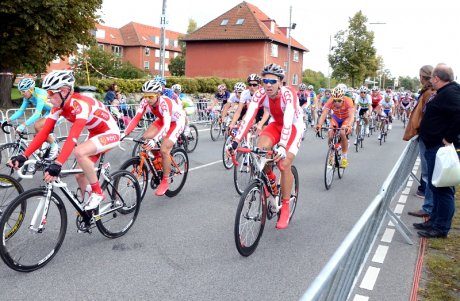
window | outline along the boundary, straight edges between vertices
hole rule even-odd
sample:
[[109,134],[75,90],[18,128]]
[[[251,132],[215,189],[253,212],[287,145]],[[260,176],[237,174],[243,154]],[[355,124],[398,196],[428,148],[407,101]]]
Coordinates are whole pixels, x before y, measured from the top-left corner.
[[271,56],[274,57],[278,57],[278,45],[273,43],[271,45]]
[[293,60],[294,62],[298,62],[299,60],[299,52],[296,50],[294,50],[293,53]]
[[293,76],[292,84],[294,85],[298,85],[298,76],[299,75],[295,74]]
[[239,19],[236,21],[236,25],[242,25],[243,24],[245,19],[241,19],[243,18]]
[[174,47],[178,47],[178,40],[174,40]]
[[165,58],[169,58],[169,51],[165,51]]
[[150,56],[150,48],[149,47],[145,47],[145,54],[146,56]]
[[288,62],[284,62],[284,67],[283,68],[285,72],[287,72],[288,64]]
[[160,51],[161,50],[157,49],[155,51],[155,57],[160,57]]
[[180,54],[178,52],[174,52],[174,58],[175,58]]
[[100,50],[104,50],[104,44],[102,44],[98,43],[98,47]]
[[168,45],[169,43],[169,39],[165,37],[165,45]]
[[119,46],[112,46],[112,52],[114,55],[121,56],[121,47]]
[[159,66],[160,66],[159,62],[155,62],[155,70],[159,70]]
[[165,62],[165,71],[169,71],[168,63],[167,65]]
[[223,26],[227,25],[228,23],[228,19],[223,19],[220,25]]
[[144,68],[145,70],[149,70],[150,69],[150,65],[149,61],[144,61]]

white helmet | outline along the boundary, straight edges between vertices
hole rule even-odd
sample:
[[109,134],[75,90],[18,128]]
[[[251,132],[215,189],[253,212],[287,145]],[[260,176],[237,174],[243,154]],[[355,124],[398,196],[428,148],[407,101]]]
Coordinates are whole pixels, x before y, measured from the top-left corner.
[[246,88],[245,84],[242,82],[237,82],[234,86],[235,93],[236,92],[241,92],[245,90]]
[[179,84],[174,84],[171,88],[174,92],[177,91],[179,91],[180,94],[181,90],[181,85]]
[[26,91],[34,88],[35,86],[35,81],[31,78],[24,78],[19,82],[17,87],[19,91]]
[[64,70],[62,71],[53,71],[47,75],[46,76],[43,81],[42,88],[46,90],[57,90],[65,86],[72,88],[74,87],[75,79],[72,71]]
[[306,90],[307,86],[305,85],[307,84],[301,83],[299,86],[300,91]]
[[361,92],[367,93],[368,92],[368,88],[365,86],[361,86],[359,90]]
[[163,90],[161,81],[153,79],[154,80],[150,80],[144,83],[142,87],[142,92],[147,93],[161,93],[162,91]]
[[342,83],[341,83],[337,85],[336,88],[340,88],[344,90],[345,91],[347,91],[348,90],[347,85],[346,85]]

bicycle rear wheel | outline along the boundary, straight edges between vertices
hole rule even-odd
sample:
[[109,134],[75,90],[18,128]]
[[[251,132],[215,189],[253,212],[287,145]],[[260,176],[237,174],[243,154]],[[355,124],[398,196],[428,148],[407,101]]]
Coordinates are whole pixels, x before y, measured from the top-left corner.
[[181,148],[171,150],[171,171],[169,175],[169,187],[165,194],[166,196],[171,197],[175,196],[180,192],[184,185],[186,181],[188,173],[189,165],[189,161],[187,153]]
[[225,141],[224,146],[223,144],[222,156],[223,164],[226,169],[231,169],[233,166],[233,162],[231,158],[232,157],[227,156],[226,151],[229,145],[231,145],[232,141],[232,137],[230,136],[228,136]]
[[196,148],[198,143],[198,131],[196,126],[192,124],[189,125],[190,129],[190,134],[185,137],[186,139],[186,152],[189,153],[193,152]]
[[325,165],[324,181],[326,189],[328,190],[331,186],[333,181],[336,167],[335,160],[335,149],[331,146],[330,146],[327,152],[326,160]]
[[336,150],[336,163],[337,173],[340,180],[343,177],[345,170],[346,169],[341,167],[341,162],[343,158],[342,152],[341,148],[340,150]]
[[[19,147],[17,143],[5,143],[7,144],[0,145],[0,174],[3,174],[12,176],[15,180],[20,181],[23,179],[19,177],[18,176],[14,175],[14,170],[6,165],[6,164],[11,157],[23,153],[24,149],[19,145]],[[27,169],[24,170],[27,171]]]
[[133,225],[137,217],[140,208],[141,200],[141,191],[138,182],[133,174],[125,170],[119,170],[110,175],[110,182],[104,181],[101,187],[105,194],[105,198],[100,204],[95,217],[98,230],[105,236],[109,238],[116,238],[125,234]]
[[141,200],[143,200],[145,196],[148,187],[149,181],[149,168],[147,162],[147,160],[144,160],[142,167],[142,171],[140,167],[141,163],[141,159],[138,155],[137,157],[131,158],[126,161],[121,165],[119,169],[122,170],[126,170],[133,174],[134,176],[137,180],[139,184],[141,192]]
[[[11,268],[17,271],[24,272],[30,272],[42,267],[52,260],[59,250],[65,237],[67,225],[67,214],[63,202],[57,193],[53,191],[49,203],[48,212],[45,220],[41,220],[46,199],[43,188],[36,188],[23,193],[8,206],[0,221],[0,232],[2,236],[0,247],[0,255],[3,261]],[[37,228],[40,224],[44,224],[42,229]]]
[[236,213],[234,229],[234,237],[237,250],[243,256],[248,256],[252,254],[257,247],[263,232],[267,214],[266,200],[263,186],[261,182],[254,180],[246,189],[242,195],[239,202]]
[[6,209],[9,204],[24,191],[22,185],[16,180],[12,177],[7,175],[4,175],[0,174],[0,217],[2,214]]
[[254,171],[253,166],[251,161],[251,157],[249,153],[237,153],[236,159],[240,165],[234,167],[234,183],[237,193],[241,195],[254,177]]
[[222,132],[222,124],[220,123],[219,122],[218,118],[214,118],[214,119],[211,124],[210,130],[211,138],[213,141],[217,141],[217,140],[220,136]]

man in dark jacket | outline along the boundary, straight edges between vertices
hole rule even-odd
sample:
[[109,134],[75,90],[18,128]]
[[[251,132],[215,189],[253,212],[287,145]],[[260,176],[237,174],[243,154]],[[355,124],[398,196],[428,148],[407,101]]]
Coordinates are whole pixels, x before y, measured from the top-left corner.
[[455,210],[455,191],[454,187],[434,187],[431,182],[436,158],[436,154],[439,148],[454,143],[455,148],[460,150],[460,85],[454,81],[454,76],[452,68],[444,64],[438,64],[434,69],[432,74],[431,81],[434,88],[437,92],[433,96],[426,104],[424,110],[424,116],[421,122],[419,135],[426,147],[425,156],[428,169],[428,182],[433,194],[433,208],[430,220],[424,223],[415,223],[414,228],[419,229],[418,234],[423,237],[431,238],[440,237],[446,237],[451,227],[453,217]]

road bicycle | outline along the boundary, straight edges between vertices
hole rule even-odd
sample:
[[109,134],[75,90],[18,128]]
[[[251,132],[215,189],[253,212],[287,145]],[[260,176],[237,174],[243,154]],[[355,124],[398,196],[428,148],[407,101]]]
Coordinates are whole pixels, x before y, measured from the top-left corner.
[[9,203],[13,200],[18,196],[23,193],[24,190],[21,184],[14,178],[8,175],[0,174],[0,216],[2,215]]
[[[14,174],[14,170],[6,165],[7,161],[12,157],[21,154],[28,148],[29,144],[26,138],[32,134],[21,132],[16,132],[16,127],[11,124],[4,123],[1,127],[2,131],[7,134],[11,134],[8,128],[13,128],[14,142],[6,143],[0,146],[0,174],[7,174],[15,178],[16,180],[21,181],[22,179]],[[42,147],[31,155],[32,158],[37,161],[40,161],[45,158],[49,158],[50,146],[47,142]],[[27,167],[24,171],[26,173],[35,173],[38,169],[32,165]],[[58,145],[62,146],[66,139],[66,137],[60,137],[55,139]],[[67,168],[72,167],[73,161],[66,161],[63,168]]]
[[187,136],[186,134],[185,136],[185,131],[180,134],[178,138],[176,143],[176,147],[182,147],[187,153],[191,153],[192,152],[196,149],[198,142],[198,131],[197,127],[193,124],[189,124],[190,131]]
[[363,148],[363,143],[365,136],[365,126],[366,128],[365,120],[364,116],[359,116],[359,118],[357,122],[356,131],[356,139],[355,144],[356,152],[360,151],[359,150],[359,148]]
[[372,135],[375,130],[377,122],[377,114],[374,109],[372,112],[369,118],[369,133],[368,137],[370,137],[370,135]]
[[326,157],[324,175],[324,181],[326,189],[329,190],[333,182],[335,173],[337,170],[337,174],[340,179],[343,177],[345,169],[341,167],[342,157],[342,151],[341,144],[340,131],[343,129],[334,127],[332,128],[323,128],[328,130],[333,131],[333,135],[332,139],[329,144]]
[[[330,124],[330,118],[331,120],[330,114],[328,114],[324,122],[324,128],[329,128]],[[320,118],[322,114],[323,110],[322,108],[319,108],[317,112],[318,117],[316,121],[316,125],[317,125]],[[316,136],[322,138],[320,139],[324,139],[323,128],[323,126],[319,131]]]
[[[103,163],[105,154],[102,154],[96,169],[99,179],[102,174],[103,182],[101,187],[106,197],[95,210],[84,211],[85,204],[83,199],[78,196],[78,191],[72,192],[62,178],[38,188],[31,189],[23,193],[8,205],[0,220],[0,232],[2,236],[0,247],[0,256],[7,266],[17,271],[24,272],[30,272],[41,268],[51,261],[58,252],[64,240],[67,228],[67,214],[65,204],[54,188],[58,188],[74,207],[77,213],[76,224],[79,233],[91,233],[95,226],[105,236],[109,238],[116,238],[125,234],[133,226],[138,214],[141,201],[139,184],[134,176],[129,172],[122,170],[109,174],[110,163]],[[33,160],[27,160],[24,165],[31,164],[42,165],[42,171],[51,163],[46,160],[39,161]],[[80,169],[62,170],[61,174],[80,174],[84,172]],[[31,178],[34,176],[23,174],[24,166],[17,171],[21,178]]]
[[[241,196],[236,212],[234,230],[234,237],[237,250],[243,256],[249,256],[256,250],[264,229],[267,217],[270,221],[275,215],[279,219],[280,210],[282,206],[281,198],[282,194],[280,187],[280,179],[279,175],[275,190],[271,185],[265,170],[268,164],[273,166],[273,150],[263,150],[256,147],[252,148],[238,148],[237,153],[249,153],[251,157],[250,165],[254,172],[254,177]],[[299,185],[298,173],[296,167],[292,165],[291,169],[293,176],[293,184],[290,195],[290,206],[289,221],[291,221],[297,205]],[[234,164],[239,164],[235,161]]]
[[403,123],[403,128],[405,128],[408,117],[407,119],[407,113],[408,109],[402,108],[400,109],[402,109],[401,120]]
[[227,112],[227,114],[224,120],[222,120],[220,111],[216,110],[216,113],[213,118],[210,129],[211,138],[213,141],[217,141],[221,135],[223,135],[225,140],[229,137],[228,136],[227,129],[230,124],[233,117],[233,112],[231,111]]
[[389,118],[390,117],[379,115],[379,136],[378,141],[379,139],[379,144],[382,145],[382,141],[385,142],[386,142],[386,138],[388,134]]
[[[156,142],[156,147],[149,151],[146,151],[140,146],[138,154],[134,157],[127,160],[120,165],[120,170],[126,170],[132,174],[138,181],[141,189],[141,199],[145,199],[144,198],[149,182],[152,189],[156,189],[160,183],[163,177],[163,162],[160,150],[160,143]],[[172,197],[179,193],[185,184],[187,178],[189,166],[189,161],[188,156],[184,149],[180,148],[173,148],[170,153],[171,167],[171,171],[168,176],[169,189],[166,191],[165,196]],[[144,144],[144,140],[132,139],[136,144],[140,145]]]
[[[244,191],[244,190],[248,185],[253,178],[256,171],[251,167],[253,167],[251,155],[249,152],[245,152],[239,153],[237,152],[235,156],[237,164],[233,164],[233,161],[231,161],[233,166],[234,172],[234,185],[237,192],[240,196]],[[257,129],[254,125],[248,132],[245,138],[240,142],[241,147],[252,149],[256,144],[257,137],[256,133]]]

